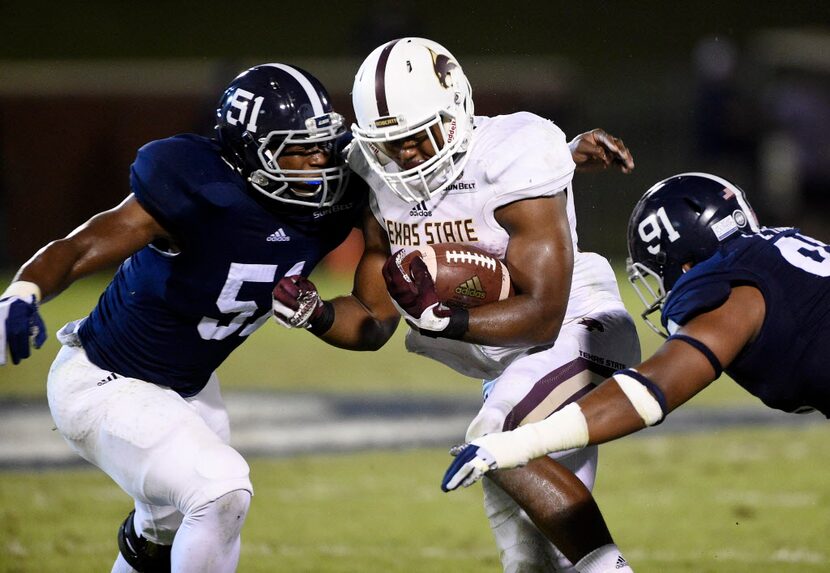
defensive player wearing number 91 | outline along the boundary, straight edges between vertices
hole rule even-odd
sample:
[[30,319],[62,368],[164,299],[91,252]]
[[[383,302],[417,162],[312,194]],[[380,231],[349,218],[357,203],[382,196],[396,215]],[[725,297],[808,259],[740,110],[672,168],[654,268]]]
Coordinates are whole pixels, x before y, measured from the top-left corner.
[[112,571],[230,572],[236,570],[240,549],[240,533],[252,495],[248,464],[229,444],[229,423],[214,371],[232,351],[271,316],[273,285],[284,275],[305,275],[349,234],[366,205],[365,187],[356,177],[348,188],[348,171],[338,151],[348,137],[342,117],[332,110],[327,92],[316,78],[296,67],[269,63],[243,72],[225,89],[216,112],[217,141],[188,133],[149,143],[139,150],[131,172],[131,194],[116,208],[100,213],[65,238],[48,244],[22,267],[0,301],[0,363],[5,362],[6,341],[14,364],[29,356],[30,334],[38,347],[46,335],[37,307],[86,274],[121,263],[115,276],[88,317],[65,326],[57,335],[63,345],[48,375],[48,401],[57,428],[75,452],[108,473],[136,502],[118,534],[120,552]]
[[648,317],[659,309],[668,339],[652,357],[634,368],[621,370],[583,398],[544,420],[513,431],[488,435],[474,440],[459,453],[447,471],[442,485],[447,489],[470,485],[492,469],[516,467],[546,453],[608,442],[657,423],[725,372],[769,407],[795,413],[817,410],[830,418],[830,370],[826,367],[830,349],[830,247],[793,229],[760,227],[741,189],[718,176],[701,173],[686,173],[663,180],[646,192],[633,211],[628,227],[629,277],[647,307],[642,316],[657,331],[666,336]]

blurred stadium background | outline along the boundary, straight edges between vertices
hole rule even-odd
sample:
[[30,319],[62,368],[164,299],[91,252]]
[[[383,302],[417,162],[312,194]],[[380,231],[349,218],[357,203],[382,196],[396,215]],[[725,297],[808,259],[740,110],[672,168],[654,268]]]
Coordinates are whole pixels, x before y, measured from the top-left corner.
[[[653,182],[681,171],[713,171],[744,187],[764,223],[796,225],[825,242],[830,236],[830,5],[819,2],[606,2],[443,2],[231,3],[210,1],[119,3],[94,0],[82,3],[0,2],[0,277],[4,282],[40,245],[62,236],[96,212],[117,204],[128,192],[128,169],[138,147],[150,140],[186,131],[209,134],[220,90],[237,72],[260,62],[285,61],[307,68],[327,85],[337,108],[351,120],[350,91],[354,71],[368,51],[389,38],[420,34],[445,44],[460,60],[471,80],[477,113],[492,115],[526,109],[553,119],[570,137],[597,126],[623,137],[638,165],[633,175],[579,175],[575,183],[581,247],[606,254],[620,271],[625,257],[625,227],[632,204]],[[431,434],[436,424],[453,423],[461,436],[464,418],[476,409],[477,385],[425,360],[403,356],[400,335],[375,356],[338,352],[306,336],[267,326],[233,356],[220,373],[228,396],[335,396],[339,407],[387,425],[410,418],[423,439],[361,443],[372,452],[273,458],[273,449],[250,447],[256,496],[240,571],[499,571],[476,491],[443,496],[437,488],[453,426]],[[705,419],[756,421],[732,430],[714,422],[706,433],[681,436],[668,432],[606,446],[597,494],[621,545],[640,571],[753,571],[771,563],[776,571],[830,571],[826,534],[830,527],[829,454],[826,427],[812,423],[782,426],[779,418],[752,418],[763,409],[736,387],[719,383],[695,400],[692,410]],[[126,497],[97,472],[36,457],[27,463],[0,462],[0,571],[106,571],[114,554],[114,531],[129,506]],[[0,452],[33,450],[7,422],[20,413],[44,412],[44,379],[57,345],[52,339],[28,364],[0,369]],[[88,311],[107,278],[106,274],[85,280],[43,310],[50,331]],[[316,274],[326,295],[344,292],[361,243],[357,234]],[[311,423],[300,417],[272,430],[283,434]],[[337,444],[310,442],[313,452],[341,451]],[[644,352],[658,344],[655,335],[642,329]],[[628,287],[620,282],[632,312],[638,312]]]

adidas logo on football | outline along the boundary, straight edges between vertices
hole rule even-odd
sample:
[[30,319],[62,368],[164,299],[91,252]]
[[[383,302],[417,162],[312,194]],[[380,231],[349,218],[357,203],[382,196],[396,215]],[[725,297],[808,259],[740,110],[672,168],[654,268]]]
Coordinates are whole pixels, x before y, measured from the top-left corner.
[[474,276],[455,288],[455,293],[460,295],[483,299],[486,297],[486,293],[478,276]]
[[615,569],[621,569],[628,566],[628,564],[624,557],[620,555],[616,560]]
[[267,237],[267,242],[279,242],[290,241],[290,237],[286,234],[283,228],[279,228],[279,229]]

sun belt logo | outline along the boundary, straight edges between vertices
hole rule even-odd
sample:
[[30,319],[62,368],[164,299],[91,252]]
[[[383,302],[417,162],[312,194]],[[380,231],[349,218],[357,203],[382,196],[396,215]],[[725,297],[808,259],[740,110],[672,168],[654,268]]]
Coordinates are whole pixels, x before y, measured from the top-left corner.
[[459,180],[447,186],[447,192],[454,194],[468,193],[472,193],[476,191],[476,185],[475,181],[467,181]]
[[484,289],[479,277],[475,275],[455,288],[455,293],[463,296],[467,296],[480,299],[484,299],[486,296],[486,292]]
[[426,204],[426,201],[421,201],[414,206],[409,212],[409,216],[414,217],[427,217],[432,216],[432,212]]
[[290,237],[286,234],[283,228],[279,228],[279,229],[267,237],[267,242],[281,242],[290,241]]

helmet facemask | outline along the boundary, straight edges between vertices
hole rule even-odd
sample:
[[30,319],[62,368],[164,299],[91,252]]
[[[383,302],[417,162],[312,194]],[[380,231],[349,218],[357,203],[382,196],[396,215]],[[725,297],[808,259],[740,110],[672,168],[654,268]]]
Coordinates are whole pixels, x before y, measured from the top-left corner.
[[651,317],[654,313],[661,311],[667,296],[662,276],[644,264],[634,261],[629,257],[626,262],[626,267],[628,279],[637,295],[645,307],[645,310],[641,312],[641,317],[652,330],[664,338],[668,337],[657,320],[656,324]]
[[[458,119],[445,112],[439,112],[426,121],[411,127],[407,126],[404,115],[393,118],[381,118],[375,122],[394,121],[397,129],[388,129],[380,133],[362,130],[357,126],[353,126],[353,132],[360,148],[372,169],[381,176],[395,194],[406,201],[415,202],[426,200],[459,177],[467,160],[467,154],[463,152],[468,145],[458,137]],[[393,160],[395,143],[419,138],[428,138],[435,152],[433,156],[417,166],[406,170],[401,169]]]
[[[337,148],[336,141],[344,132],[344,120],[340,114],[333,112],[306,119],[306,130],[277,130],[269,132],[266,136],[256,141],[256,152],[261,169],[257,169],[250,174],[249,179],[252,187],[261,193],[273,199],[286,203],[318,207],[330,206],[338,201],[344,192],[348,179],[349,171]],[[316,146],[329,155],[329,166],[318,170],[282,169],[277,161],[285,148],[293,145]]]

